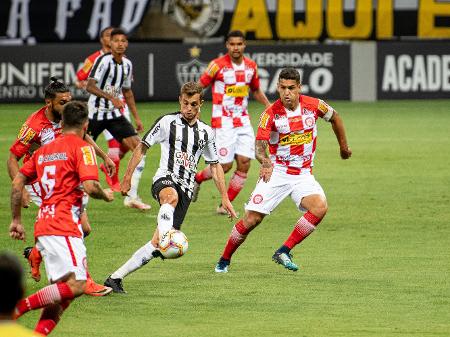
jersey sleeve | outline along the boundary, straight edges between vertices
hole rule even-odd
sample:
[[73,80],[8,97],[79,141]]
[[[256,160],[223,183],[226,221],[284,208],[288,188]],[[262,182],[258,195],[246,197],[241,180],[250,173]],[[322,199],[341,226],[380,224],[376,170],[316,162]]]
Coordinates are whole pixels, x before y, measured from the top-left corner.
[[19,169],[19,172],[26,176],[28,179],[29,180],[33,180],[37,178],[36,161],[35,162],[36,154],[35,152],[32,157]]
[[122,87],[126,89],[130,89],[132,84],[133,76],[133,69],[132,64],[131,62],[123,66],[126,74]]
[[93,66],[90,72],[88,77],[93,79],[99,82],[106,70],[106,63],[102,61],[106,60],[105,59],[104,57],[98,57],[95,61]]
[[38,136],[38,132],[33,128],[26,123],[24,123],[19,132],[15,141],[10,148],[10,152],[14,154],[17,158],[21,158],[30,150],[31,146],[35,141]]
[[78,80],[81,81],[87,80],[88,77],[93,65],[93,62],[89,59],[91,58],[86,58],[82,67],[77,71],[76,75]]
[[329,122],[331,119],[334,113],[334,109],[330,106],[324,101],[320,99],[318,99],[317,112],[318,116],[322,118],[326,121]]
[[77,162],[77,171],[81,182],[88,180],[94,180],[98,181],[99,179],[98,175],[98,171],[96,159],[95,152],[94,148],[86,143],[86,145],[78,146],[76,153],[75,158]]
[[257,65],[255,63],[254,70],[255,70],[252,78],[250,84],[250,89],[253,91],[255,91],[259,89],[260,87],[260,82],[259,78],[258,69]]
[[149,148],[155,144],[160,143],[164,140],[164,135],[166,134],[166,130],[168,127],[166,121],[167,120],[163,116],[156,120],[156,121],[146,134],[144,136],[141,141],[141,143],[142,143]]
[[213,82],[215,78],[217,73],[220,69],[219,65],[213,60],[209,64],[201,76],[199,80],[201,84],[203,87],[207,87]]
[[270,138],[270,134],[272,130],[274,121],[270,108],[266,110],[261,114],[257,131],[256,140],[269,140]]
[[208,134],[208,138],[202,155],[203,155],[206,164],[216,164],[219,162],[219,158],[218,158],[216,146],[215,141],[215,133],[213,130],[209,130]]

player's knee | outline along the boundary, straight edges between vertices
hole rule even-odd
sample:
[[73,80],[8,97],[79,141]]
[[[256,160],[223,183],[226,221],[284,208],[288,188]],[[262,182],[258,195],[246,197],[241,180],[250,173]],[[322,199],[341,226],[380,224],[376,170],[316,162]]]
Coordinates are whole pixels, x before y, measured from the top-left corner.
[[221,164],[222,168],[225,174],[226,173],[230,171],[232,167],[232,163],[227,163],[225,164]]
[[238,161],[237,164],[237,171],[245,173],[249,173],[248,172],[250,168],[250,164],[251,162],[249,158],[248,160]]
[[246,212],[243,223],[246,228],[248,229],[252,229],[261,223],[264,217],[263,214],[256,212]]
[[328,208],[326,201],[322,201],[320,202],[319,202],[310,209],[310,212],[320,219],[324,217],[326,215]]
[[86,281],[84,280],[77,280],[73,278],[72,278],[67,281],[66,282],[75,297],[77,297],[83,294],[85,290],[86,285]]

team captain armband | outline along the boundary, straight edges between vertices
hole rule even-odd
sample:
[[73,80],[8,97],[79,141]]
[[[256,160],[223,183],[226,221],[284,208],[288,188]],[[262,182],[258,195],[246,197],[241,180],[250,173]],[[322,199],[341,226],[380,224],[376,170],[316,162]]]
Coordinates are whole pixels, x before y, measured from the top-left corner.
[[318,108],[319,111],[323,114],[322,118],[326,121],[330,121],[333,115],[334,111],[334,109],[322,100],[319,99]]

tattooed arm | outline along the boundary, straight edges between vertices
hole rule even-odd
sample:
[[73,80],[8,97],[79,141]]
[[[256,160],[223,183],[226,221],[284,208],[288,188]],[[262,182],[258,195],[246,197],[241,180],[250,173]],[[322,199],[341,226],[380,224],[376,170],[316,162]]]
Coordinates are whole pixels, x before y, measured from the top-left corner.
[[266,140],[256,140],[255,144],[256,150],[256,158],[261,164],[259,176],[264,182],[268,182],[269,181],[273,171],[273,166],[268,156],[267,151],[268,141]]

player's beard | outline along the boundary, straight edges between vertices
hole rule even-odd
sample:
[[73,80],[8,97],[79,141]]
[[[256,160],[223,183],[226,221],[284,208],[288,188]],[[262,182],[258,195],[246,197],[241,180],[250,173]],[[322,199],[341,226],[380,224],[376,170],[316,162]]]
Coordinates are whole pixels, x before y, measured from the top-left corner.
[[58,122],[61,121],[62,117],[61,113],[54,109],[52,109],[52,113],[54,118],[54,122]]

